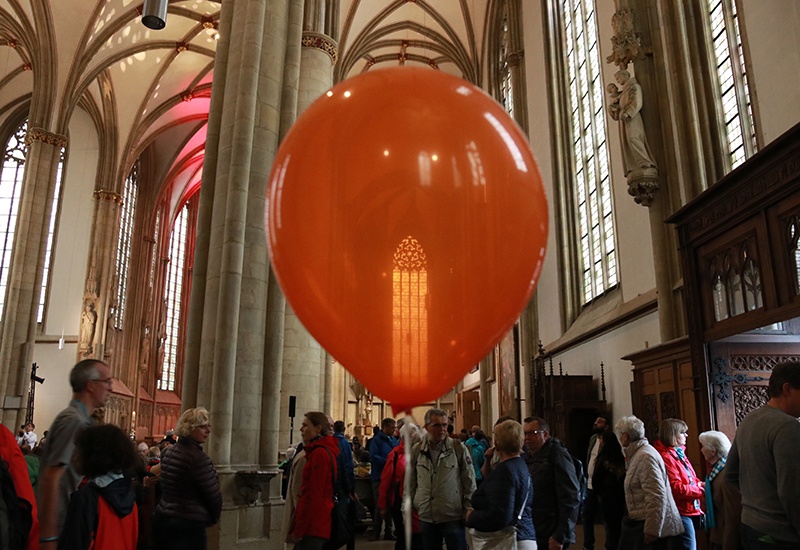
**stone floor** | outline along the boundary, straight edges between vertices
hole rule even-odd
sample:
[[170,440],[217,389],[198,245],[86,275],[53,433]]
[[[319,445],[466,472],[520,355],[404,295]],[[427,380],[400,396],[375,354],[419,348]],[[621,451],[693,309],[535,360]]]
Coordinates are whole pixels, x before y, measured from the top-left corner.
[[[394,541],[383,541],[383,540],[371,542],[367,539],[371,536],[371,532],[367,532],[362,534],[357,534],[355,546],[357,550],[394,550]],[[596,536],[595,550],[604,550],[605,534],[602,525],[597,525],[595,528],[595,538]],[[576,544],[570,546],[571,549],[580,550],[583,548],[583,528],[579,524],[576,528]]]

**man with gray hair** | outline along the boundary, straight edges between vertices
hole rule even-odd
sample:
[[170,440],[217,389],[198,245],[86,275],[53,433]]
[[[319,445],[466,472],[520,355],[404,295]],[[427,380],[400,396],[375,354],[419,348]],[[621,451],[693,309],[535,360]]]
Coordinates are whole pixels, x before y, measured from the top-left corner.
[[109,367],[102,361],[95,359],[85,359],[76,364],[70,372],[70,382],[73,392],[73,398],[69,406],[56,417],[49,432],[45,454],[42,459],[41,475],[37,489],[37,502],[41,527],[40,546],[43,550],[56,547],[64,521],[71,493],[77,490],[82,477],[74,470],[71,460],[75,446],[74,439],[79,430],[93,424],[92,411],[105,405],[112,387],[112,379]]
[[470,499],[476,487],[474,471],[470,454],[460,440],[448,437],[447,428],[449,421],[445,411],[436,408],[426,411],[423,425],[428,435],[412,448],[408,488],[413,505],[419,514],[424,550],[441,550],[443,540],[449,550],[466,550],[465,514],[471,507]]
[[658,451],[650,445],[646,438],[643,421],[634,416],[624,416],[616,423],[615,430],[625,453],[627,464],[624,486],[627,514],[623,520],[619,543],[619,548],[630,549],[657,549],[666,548],[670,538],[684,532],[681,518],[673,498],[665,465]]
[[536,417],[527,417],[523,422],[526,451],[524,457],[531,476],[533,494],[532,515],[538,544],[543,548],[554,550],[568,549],[570,544],[575,542],[575,526],[579,515],[580,499],[580,484],[573,459],[564,445],[555,437],[551,436],[550,427],[544,418]]
[[769,400],[765,405],[749,413],[739,425],[725,468],[727,480],[741,491],[741,530],[743,546],[748,550],[767,548],[776,550],[800,548],[800,470],[797,463],[800,452],[800,423],[797,418],[800,414],[800,362],[793,361],[779,364],[772,372],[768,387]]

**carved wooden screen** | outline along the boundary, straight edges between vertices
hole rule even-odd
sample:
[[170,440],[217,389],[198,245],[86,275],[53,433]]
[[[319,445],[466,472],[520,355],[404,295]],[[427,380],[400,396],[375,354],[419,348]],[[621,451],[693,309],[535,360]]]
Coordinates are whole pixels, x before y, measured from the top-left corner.
[[[737,424],[745,414],[765,401],[764,387],[774,364],[798,353],[796,325],[786,329],[787,322],[800,316],[800,128],[798,124],[685,206],[667,220],[677,225],[683,262],[684,292],[693,365],[700,388],[709,388],[699,404],[701,427],[718,428],[733,435]],[[738,348],[733,352],[724,346],[734,343],[743,344],[736,336],[747,332],[750,348]],[[780,344],[794,349],[776,348]]]
[[740,422],[750,411],[767,403],[767,386],[770,375],[774,367],[781,362],[800,360],[800,346],[790,341],[783,344],[779,339],[792,340],[797,336],[785,336],[763,337],[760,342],[747,341],[743,342],[719,342],[709,345],[710,381],[713,401],[719,421],[719,429],[725,432],[732,438]]

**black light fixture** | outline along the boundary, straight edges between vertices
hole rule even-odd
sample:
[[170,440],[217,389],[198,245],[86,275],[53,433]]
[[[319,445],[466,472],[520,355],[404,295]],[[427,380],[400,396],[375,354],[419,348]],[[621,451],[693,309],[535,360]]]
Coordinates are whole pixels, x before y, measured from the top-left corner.
[[168,0],[144,0],[141,22],[147,27],[153,30],[162,30],[166,25],[167,12],[168,4]]

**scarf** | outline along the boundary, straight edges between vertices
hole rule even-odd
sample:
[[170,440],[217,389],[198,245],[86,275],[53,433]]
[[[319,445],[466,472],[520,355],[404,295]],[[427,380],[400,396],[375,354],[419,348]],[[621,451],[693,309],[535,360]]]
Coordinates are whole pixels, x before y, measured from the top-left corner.
[[[695,486],[697,485],[697,481],[692,471],[687,462],[684,448],[680,447],[675,447],[676,454],[685,468],[690,485]],[[695,499],[693,503],[695,510],[701,510],[700,505],[699,499]]]
[[710,473],[706,477],[706,489],[705,493],[706,507],[706,519],[705,524],[706,530],[716,527],[715,514],[712,491],[712,482],[723,469],[726,463],[727,457],[721,457],[714,465]]

